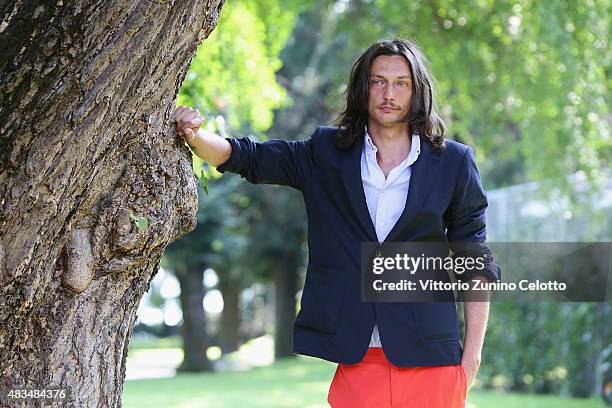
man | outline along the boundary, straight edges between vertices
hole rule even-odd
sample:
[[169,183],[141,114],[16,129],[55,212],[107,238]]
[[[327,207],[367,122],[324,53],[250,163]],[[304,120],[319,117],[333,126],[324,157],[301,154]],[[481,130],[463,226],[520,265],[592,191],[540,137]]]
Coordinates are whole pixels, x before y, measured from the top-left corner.
[[332,407],[383,407],[448,408],[463,407],[469,386],[479,367],[488,313],[488,302],[465,302],[465,336],[463,348],[459,336],[455,302],[361,302],[360,257],[361,243],[437,241],[446,243],[455,253],[460,242],[476,242],[480,250],[470,255],[485,255],[486,266],[463,279],[497,280],[501,271],[493,261],[486,245],[485,213],[487,202],[471,150],[465,145],[444,139],[445,125],[436,113],[431,75],[428,71],[426,58],[414,43],[406,40],[377,41],[357,60],[352,69],[348,86],[346,108],[338,120],[338,128],[319,126],[308,141],[271,140],[258,144],[247,138],[223,138],[200,129],[203,119],[197,110],[180,106],[176,111],[177,130],[200,157],[221,171],[236,172],[251,182],[287,185],[302,192],[308,217],[309,264],[299,312],[294,325],[294,352],[339,363],[327,397]]

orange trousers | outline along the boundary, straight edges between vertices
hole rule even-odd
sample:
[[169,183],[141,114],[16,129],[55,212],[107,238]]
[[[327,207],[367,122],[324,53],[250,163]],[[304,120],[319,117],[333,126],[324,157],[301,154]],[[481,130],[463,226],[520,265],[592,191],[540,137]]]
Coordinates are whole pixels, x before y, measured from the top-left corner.
[[327,399],[332,408],[464,408],[467,396],[467,380],[465,371],[461,365],[457,365],[401,368],[394,365],[388,361],[381,347],[371,347],[359,363],[349,365],[339,364],[337,368],[330,387]]

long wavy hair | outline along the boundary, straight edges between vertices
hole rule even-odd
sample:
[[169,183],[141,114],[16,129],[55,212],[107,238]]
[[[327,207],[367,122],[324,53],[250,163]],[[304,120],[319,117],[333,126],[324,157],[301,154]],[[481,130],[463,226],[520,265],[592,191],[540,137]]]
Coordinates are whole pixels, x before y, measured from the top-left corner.
[[434,79],[429,68],[430,63],[415,42],[405,39],[395,39],[378,41],[370,46],[356,61],[352,67],[348,86],[345,92],[346,96],[346,106],[344,110],[334,122],[339,128],[336,144],[339,149],[346,149],[353,145],[358,138],[363,138],[369,115],[368,110],[369,83],[370,67],[375,58],[381,55],[387,56],[398,55],[402,56],[407,60],[412,76],[412,95],[411,104],[407,118],[411,132],[419,134],[437,150],[444,145],[444,136],[446,132],[446,125],[437,113],[433,87]]

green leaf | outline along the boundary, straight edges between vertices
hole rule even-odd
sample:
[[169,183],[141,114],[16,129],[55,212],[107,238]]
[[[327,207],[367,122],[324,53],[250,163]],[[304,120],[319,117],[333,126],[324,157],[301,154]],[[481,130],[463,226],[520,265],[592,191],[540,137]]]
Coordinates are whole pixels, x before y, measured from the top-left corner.
[[135,216],[131,211],[129,215],[132,220],[133,220],[135,224],[138,229],[143,230],[147,228],[148,226],[148,219],[145,217]]
[[207,196],[208,194],[208,186],[209,178],[202,169],[201,172],[201,177],[198,178],[198,182],[204,191]]

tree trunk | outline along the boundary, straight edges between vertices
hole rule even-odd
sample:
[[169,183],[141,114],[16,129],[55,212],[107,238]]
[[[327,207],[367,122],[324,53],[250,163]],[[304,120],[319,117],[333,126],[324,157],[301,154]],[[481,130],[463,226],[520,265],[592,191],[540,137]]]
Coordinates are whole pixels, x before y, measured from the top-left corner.
[[273,273],[275,288],[275,359],[286,357],[296,357],[292,352],[292,338],[296,309],[297,275],[295,271],[297,268],[287,267],[287,262],[277,264]]
[[220,341],[223,354],[231,353],[238,350],[240,343],[239,329],[240,323],[239,294],[240,296],[241,283],[240,279],[230,276],[225,276],[220,278],[220,288],[223,296],[224,304],[220,325]]
[[[173,130],[174,100],[197,46],[214,28],[224,0],[167,2],[163,1],[119,1],[85,0],[48,2],[47,1],[0,2],[0,204],[0,390],[15,388],[43,389],[52,387],[66,389],[70,398],[59,404],[66,407],[121,406],[126,356],[139,301],[158,269],[160,257],[166,245],[196,227],[197,190],[188,151]],[[0,406],[17,405],[3,393]],[[30,398],[24,404],[34,406],[43,402]]]
[[205,312],[203,306],[203,301],[205,293],[203,282],[203,270],[193,269],[183,274],[177,274],[180,283],[181,291],[180,297],[183,314],[183,323],[181,329],[183,341],[184,358],[178,370],[181,371],[212,371],[213,367],[206,355],[206,350],[208,344],[206,330],[206,321]]

